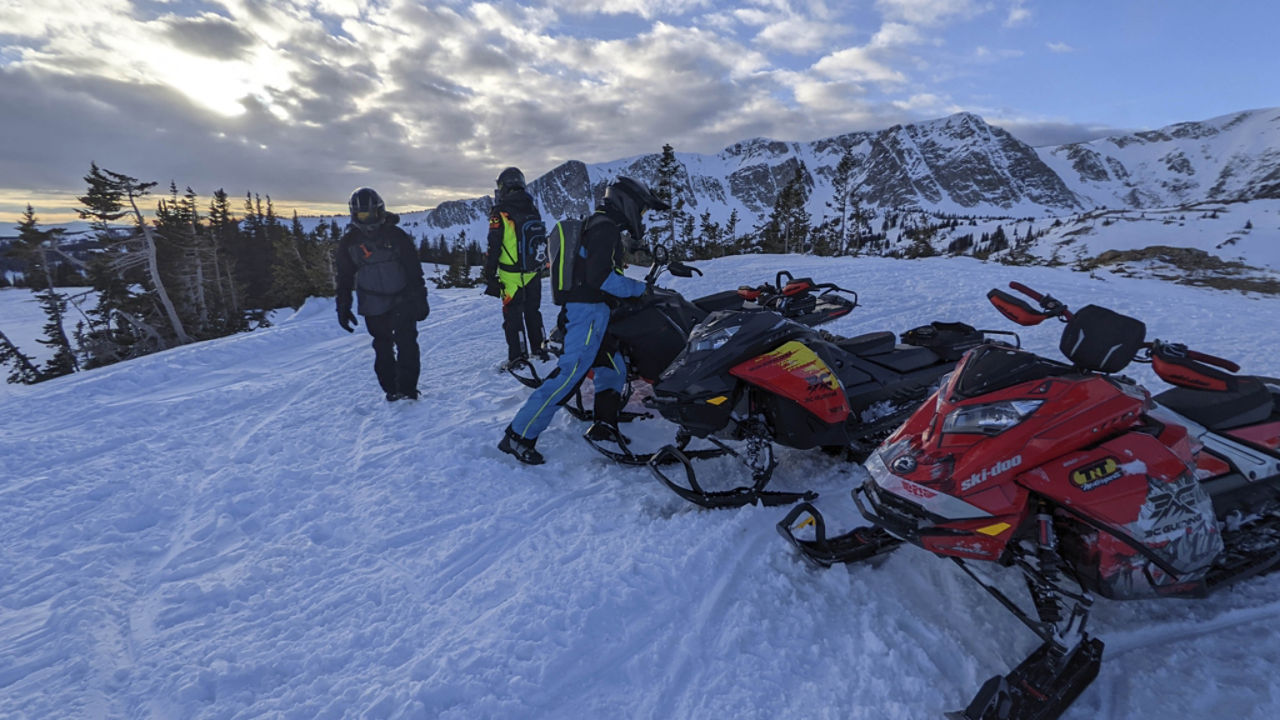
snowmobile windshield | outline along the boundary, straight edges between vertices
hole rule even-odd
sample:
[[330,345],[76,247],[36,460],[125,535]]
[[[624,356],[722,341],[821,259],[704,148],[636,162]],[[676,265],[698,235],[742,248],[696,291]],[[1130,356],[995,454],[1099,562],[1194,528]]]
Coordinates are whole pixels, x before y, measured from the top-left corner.
[[784,340],[809,331],[805,326],[789,321],[777,313],[764,311],[738,311],[730,310],[711,313],[691,331],[685,348],[661,376],[665,379],[671,378],[691,362],[699,366],[699,373],[705,372],[714,374],[725,370],[729,367],[776,346]]
[[1032,353],[993,345],[986,345],[974,350],[966,363],[955,384],[955,394],[961,398],[970,398],[1033,380],[1070,374],[1075,372],[1071,366],[1043,358]]

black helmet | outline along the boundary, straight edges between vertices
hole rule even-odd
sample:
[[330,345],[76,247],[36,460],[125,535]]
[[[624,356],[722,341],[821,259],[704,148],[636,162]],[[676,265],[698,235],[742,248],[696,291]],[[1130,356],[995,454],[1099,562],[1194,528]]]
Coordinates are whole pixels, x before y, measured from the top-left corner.
[[525,178],[521,170],[516,167],[508,167],[501,172],[496,181],[497,188],[496,193],[497,198],[501,199],[510,193],[516,190],[524,190],[526,186]]
[[643,216],[646,210],[668,210],[669,205],[655,197],[645,185],[629,177],[620,177],[606,188],[604,196],[604,204],[617,210],[623,218],[626,228],[632,237],[632,242],[637,244],[642,242],[644,233]]
[[371,232],[383,223],[386,214],[383,200],[374,189],[363,187],[354,191],[349,200],[349,206],[351,221],[356,227],[366,232]]

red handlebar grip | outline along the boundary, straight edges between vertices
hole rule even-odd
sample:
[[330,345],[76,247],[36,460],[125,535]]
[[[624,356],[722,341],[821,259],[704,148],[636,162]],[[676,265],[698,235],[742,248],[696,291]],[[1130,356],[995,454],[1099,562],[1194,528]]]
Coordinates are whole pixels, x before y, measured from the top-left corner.
[[1189,358],[1225,369],[1229,372],[1236,373],[1241,369],[1237,364],[1229,360],[1192,350],[1188,350],[1187,354]]
[[1026,295],[1037,301],[1042,300],[1044,296],[1040,293],[1018,282],[1010,282],[1009,287]]

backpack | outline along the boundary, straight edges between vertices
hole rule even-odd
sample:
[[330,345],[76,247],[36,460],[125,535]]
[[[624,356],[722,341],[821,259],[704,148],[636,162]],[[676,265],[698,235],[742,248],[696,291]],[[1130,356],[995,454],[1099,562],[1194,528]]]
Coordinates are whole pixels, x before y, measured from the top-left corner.
[[545,225],[541,219],[536,216],[523,221],[518,229],[517,237],[519,242],[517,264],[519,272],[526,273],[537,272],[547,265],[547,238]]
[[587,221],[581,217],[564,219],[556,223],[552,231],[550,241],[550,267],[553,304],[564,305],[568,295],[574,286],[575,271],[580,254],[582,237]]

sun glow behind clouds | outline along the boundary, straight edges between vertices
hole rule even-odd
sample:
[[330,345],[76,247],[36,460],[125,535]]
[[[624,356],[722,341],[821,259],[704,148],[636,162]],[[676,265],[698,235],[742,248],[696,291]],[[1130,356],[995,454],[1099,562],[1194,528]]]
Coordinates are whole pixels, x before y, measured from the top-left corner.
[[288,120],[288,112],[271,101],[268,88],[285,89],[290,85],[288,61],[265,47],[255,48],[248,59],[223,59],[193,54],[166,44],[147,42],[134,49],[135,61],[149,80],[174,88],[194,103],[223,117],[236,117],[247,112],[243,100],[252,96],[283,120]]

